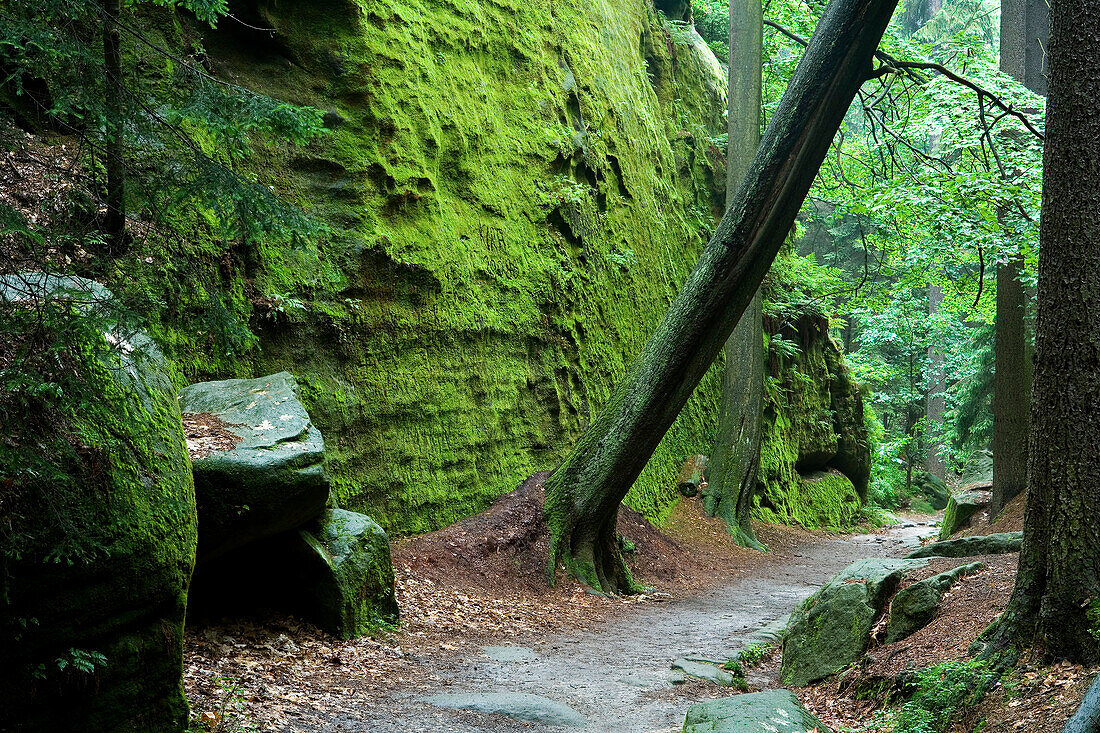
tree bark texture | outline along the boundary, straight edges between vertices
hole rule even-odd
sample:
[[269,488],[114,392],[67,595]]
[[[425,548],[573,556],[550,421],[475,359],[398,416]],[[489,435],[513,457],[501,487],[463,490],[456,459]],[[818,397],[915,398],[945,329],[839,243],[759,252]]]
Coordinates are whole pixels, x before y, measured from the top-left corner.
[[[945,394],[946,390],[944,366],[944,356],[942,338],[928,348],[928,386],[925,397],[925,442],[926,446],[925,463],[925,471],[936,476],[941,480],[946,480],[946,465],[941,449],[942,443],[934,434],[942,424],[946,407]],[[943,292],[941,286],[929,284],[928,290],[927,310],[930,320],[936,315],[944,300]]]
[[[765,373],[761,294],[757,291],[725,345],[725,365],[719,421],[719,434],[712,453],[710,480],[705,505],[708,514],[722,517],[739,545],[762,548],[752,529],[750,515],[758,468]],[[751,164],[760,140],[760,113],[762,90],[762,42],[763,12],[760,0],[732,0],[730,4],[728,128],[726,203],[731,204]]]
[[[997,268],[995,362],[993,407],[994,417],[993,435],[994,479],[990,510],[994,518],[1009,501],[1025,489],[1027,481],[1027,445],[1032,373],[1030,354],[1026,339],[1026,294],[1021,278],[1023,271],[1022,255],[1017,251],[1008,262]],[[1006,0],[1002,3],[1000,35],[1000,68],[1036,93],[1045,94],[1047,87],[1045,62],[1049,36],[1049,9],[1046,0]]]
[[1100,314],[1100,117],[1096,113],[1096,100],[1100,98],[1100,5],[1090,0],[1056,0],[1052,6],[1051,67],[1045,149],[1036,338],[1036,361],[1029,447],[1028,499],[1020,564],[1014,592],[992,646],[1037,642],[1051,655],[1088,663],[1100,660],[1100,645],[1093,634],[1100,629],[1100,490],[1100,340],[1096,337]]
[[601,411],[562,464],[546,482],[546,517],[552,538],[552,574],[560,558],[581,581],[608,592],[633,591],[636,587],[619,553],[615,533],[619,504],[724,344],[761,283],[784,240],[858,88],[872,70],[872,57],[896,4],[896,0],[833,0],[824,12],[813,37],[769,125],[743,183],[691,274],[646,345]]

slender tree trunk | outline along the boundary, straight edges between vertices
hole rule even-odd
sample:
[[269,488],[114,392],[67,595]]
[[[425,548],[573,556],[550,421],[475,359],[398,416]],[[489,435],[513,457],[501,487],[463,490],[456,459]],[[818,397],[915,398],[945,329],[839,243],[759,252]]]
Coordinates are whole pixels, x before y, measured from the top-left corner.
[[717,355],[753,297],[784,240],[856,91],[871,71],[873,54],[896,5],[896,0],[833,0],[826,10],[763,139],[745,180],[684,286],[630,370],[563,464],[547,479],[545,512],[552,538],[551,556],[554,567],[560,558],[585,583],[608,592],[632,591],[636,588],[618,551],[615,532],[618,507],[666,432]]
[[1031,418],[1027,508],[1020,565],[1012,598],[988,649],[995,652],[1011,644],[1039,643],[1051,655],[1088,663],[1100,660],[1100,645],[1093,635],[1100,626],[1100,484],[1100,343],[1095,336],[1100,317],[1100,120],[1094,105],[1100,94],[1100,5],[1090,0],[1055,0],[1051,10],[1050,79],[1045,149],[1036,339],[1036,362]]
[[104,162],[106,173],[106,215],[104,221],[104,229],[111,251],[116,253],[122,250],[125,244],[125,172],[123,156],[124,120],[121,83],[122,79],[119,19],[124,0],[102,0],[103,16],[103,30],[102,37],[105,76],[104,83],[105,102],[109,118],[107,122]]
[[[709,514],[722,517],[738,544],[763,549],[752,529],[750,515],[758,468],[765,373],[761,295],[758,290],[725,345],[725,366],[718,436],[711,463],[713,470],[705,504]],[[760,114],[762,87],[762,40],[763,14],[760,0],[730,0],[727,186],[727,207],[731,204],[751,164],[760,140]]]
[[[993,411],[994,415],[993,438],[994,472],[990,516],[996,517],[1008,502],[1024,490],[1027,482],[1027,443],[1032,371],[1026,339],[1026,294],[1021,278],[1023,271],[1023,256],[1017,250],[1008,262],[997,268],[995,364]],[[1000,68],[1036,93],[1046,94],[1045,55],[1049,37],[1049,9],[1046,0],[1004,0],[1001,7],[1000,50]]]
[[[945,399],[946,386],[945,381],[943,343],[940,338],[928,348],[929,384],[925,400],[925,416],[926,428],[924,432],[926,449],[925,458],[925,471],[936,476],[941,480],[946,480],[946,466],[941,450],[941,442],[934,434],[942,424],[946,406]],[[929,285],[927,310],[930,320],[936,315],[944,299],[942,288],[936,285]]]

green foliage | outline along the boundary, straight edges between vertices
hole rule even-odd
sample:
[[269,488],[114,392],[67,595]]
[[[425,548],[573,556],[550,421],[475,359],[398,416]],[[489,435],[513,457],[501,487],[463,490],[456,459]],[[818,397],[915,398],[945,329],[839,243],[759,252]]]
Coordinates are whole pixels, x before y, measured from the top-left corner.
[[771,656],[778,648],[776,644],[769,642],[760,642],[749,646],[739,652],[736,661],[731,663],[743,667],[750,668],[758,665],[763,661]]
[[896,715],[894,733],[943,733],[958,710],[976,704],[995,683],[998,675],[983,662],[973,661],[957,661],[944,663],[921,670],[915,674],[913,685],[915,690],[911,699],[902,706]]

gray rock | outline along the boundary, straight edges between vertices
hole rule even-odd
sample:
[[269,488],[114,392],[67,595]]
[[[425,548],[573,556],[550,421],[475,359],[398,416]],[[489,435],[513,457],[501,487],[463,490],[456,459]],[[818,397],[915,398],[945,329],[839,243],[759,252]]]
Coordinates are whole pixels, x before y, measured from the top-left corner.
[[923,547],[909,554],[906,558],[951,557],[968,557],[992,554],[1003,554],[1019,552],[1022,544],[1023,532],[1007,532],[983,536],[967,537],[937,542]]
[[954,533],[969,526],[972,518],[979,512],[989,506],[991,498],[990,492],[969,491],[963,493],[952,495],[947,505],[939,536],[939,540],[947,540]]
[[524,722],[555,726],[582,727],[587,726],[587,718],[568,706],[541,696],[524,693],[461,693],[437,695],[422,698],[422,701],[438,706],[453,709],[465,709],[483,713],[503,715]]
[[992,486],[993,478],[993,457],[990,451],[977,451],[969,457],[963,467],[959,482],[960,486],[966,487],[974,485],[985,486]]
[[680,671],[688,676],[707,681],[719,686],[730,687],[735,685],[735,678],[731,673],[713,664],[699,661],[695,661],[681,658],[672,663],[671,670]]
[[483,654],[493,661],[508,663],[525,663],[533,661],[537,659],[537,655],[532,649],[516,646],[483,646],[481,650]]
[[799,733],[816,729],[819,733],[831,733],[830,729],[803,708],[795,695],[788,690],[776,689],[694,704],[688,709],[682,733],[762,733],[766,731],[781,731],[785,733]]
[[921,472],[913,479],[913,491],[924,495],[935,510],[939,511],[945,509],[950,498],[950,494],[943,480],[931,473]]
[[782,649],[781,679],[787,685],[804,686],[824,678],[859,659],[868,646],[870,630],[886,601],[906,572],[927,565],[927,560],[870,559],[855,562],[836,575],[824,586],[798,606],[792,615]]
[[393,623],[398,619],[398,608],[394,593],[394,575],[388,538],[384,530],[368,516],[340,509],[329,509],[314,528],[300,530],[299,536],[312,552],[311,561],[300,571],[305,591],[314,599],[312,616],[321,628],[345,639],[367,634],[381,623]]
[[324,441],[299,400],[297,383],[291,374],[282,372],[267,377],[206,382],[190,385],[180,392],[180,406],[183,413],[211,413],[229,425],[229,430],[241,439],[236,446],[193,461],[193,467],[199,516],[199,562],[204,562],[258,539],[300,526],[324,512],[328,496],[328,480],[323,467]]
[[895,594],[890,606],[890,616],[885,642],[892,643],[902,639],[928,624],[934,615],[946,591],[963,576],[982,570],[985,566],[981,563],[970,563],[936,575],[908,586]]

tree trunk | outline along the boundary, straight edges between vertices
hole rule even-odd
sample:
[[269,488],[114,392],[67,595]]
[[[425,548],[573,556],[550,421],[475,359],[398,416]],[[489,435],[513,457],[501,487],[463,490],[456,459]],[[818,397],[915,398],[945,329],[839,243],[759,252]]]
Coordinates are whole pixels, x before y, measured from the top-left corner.
[[123,4],[122,0],[102,0],[103,14],[103,27],[102,38],[105,76],[104,83],[105,104],[108,116],[104,149],[104,164],[106,175],[106,213],[104,221],[104,231],[107,236],[109,248],[112,253],[119,253],[125,247],[125,172],[123,156],[124,117],[122,99],[122,79],[119,19]]
[[1038,642],[1048,654],[1090,664],[1100,659],[1100,645],[1093,635],[1100,626],[1100,488],[1100,343],[1095,336],[1100,314],[1100,116],[1095,114],[1095,102],[1100,96],[1100,74],[1094,61],[1100,57],[1100,6],[1089,0],[1055,0],[1052,8],[1051,69],[1045,148],[1036,339],[1036,363],[1031,416],[1028,498],[1020,565],[1012,598],[989,648],[995,652],[1010,644]]
[[[709,514],[723,518],[738,544],[763,549],[752,529],[750,515],[758,468],[765,373],[761,295],[758,290],[725,345],[725,365],[718,437],[712,455],[712,474],[705,505]],[[760,0],[732,0],[730,4],[727,187],[726,206],[731,204],[751,164],[760,140],[760,114],[762,87],[762,40],[763,14]]]
[[[938,338],[928,349],[928,387],[925,399],[925,472],[936,476],[941,480],[946,480],[946,470],[945,461],[941,451],[941,442],[935,434],[942,425],[946,407],[945,398],[946,386],[945,382],[943,345],[942,338]],[[927,310],[930,320],[936,315],[944,299],[942,288],[936,285],[929,285]]]
[[[1027,480],[1028,417],[1031,389],[1032,371],[1026,339],[1026,294],[1020,278],[1023,272],[1022,255],[1017,251],[1008,262],[997,268],[993,443],[994,469],[990,516],[996,517],[1008,502],[1024,490]],[[1049,36],[1049,9],[1045,0],[1003,0],[1001,12],[1001,70],[1015,78],[1036,93],[1045,94],[1047,85],[1045,70],[1045,54]]]
[[608,592],[633,591],[636,587],[618,551],[615,533],[618,506],[747,308],[784,240],[855,93],[872,69],[872,57],[897,0],[833,0],[826,10],[763,139],[745,180],[684,286],[629,371],[571,453],[546,482],[546,518],[552,537],[552,574],[560,558],[581,581]]

